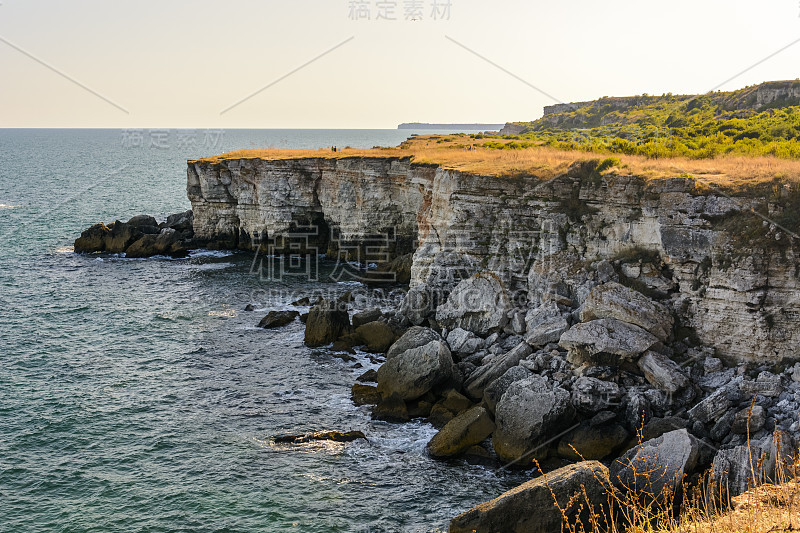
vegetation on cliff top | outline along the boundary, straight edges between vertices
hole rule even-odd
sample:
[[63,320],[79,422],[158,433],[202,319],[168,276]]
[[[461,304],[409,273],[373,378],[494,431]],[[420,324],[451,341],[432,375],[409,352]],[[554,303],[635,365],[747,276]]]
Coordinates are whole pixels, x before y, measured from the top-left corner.
[[623,98],[605,98],[592,102],[558,106],[539,120],[525,124],[522,134],[509,136],[473,134],[415,136],[396,147],[376,147],[372,149],[310,150],[257,149],[232,152],[199,160],[203,163],[216,164],[229,159],[258,159],[273,160],[311,158],[337,159],[355,157],[392,158],[410,158],[413,163],[494,176],[533,176],[545,180],[564,173],[576,161],[589,159],[608,160],[613,156],[614,165],[605,165],[604,174],[633,175],[647,179],[693,177],[705,185],[741,189],[757,184],[800,182],[800,81],[768,83],[735,91],[693,95],[640,96]]

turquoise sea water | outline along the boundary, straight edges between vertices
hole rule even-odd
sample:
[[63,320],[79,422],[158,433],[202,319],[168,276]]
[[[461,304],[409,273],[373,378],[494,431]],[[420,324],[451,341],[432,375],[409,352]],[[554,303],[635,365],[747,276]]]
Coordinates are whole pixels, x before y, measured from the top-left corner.
[[[330,283],[265,281],[252,274],[250,254],[199,251],[186,259],[130,260],[114,256],[79,256],[70,250],[74,238],[90,224],[146,213],[160,217],[190,208],[185,193],[185,159],[248,147],[302,147],[395,145],[414,132],[391,130],[126,131],[112,130],[0,130],[0,507],[0,532],[319,531],[445,531],[450,517],[519,483],[526,475],[499,473],[483,467],[433,462],[423,448],[435,431],[423,422],[399,425],[371,421],[367,409],[353,407],[348,396],[355,377],[376,364],[360,356],[361,368],[303,346],[300,322],[272,332],[253,327],[268,309],[287,308],[292,296],[318,289],[343,292],[352,286]],[[364,430],[370,442],[284,446],[270,444],[270,436],[322,430]],[[245,304],[253,302],[258,312],[243,312]]]

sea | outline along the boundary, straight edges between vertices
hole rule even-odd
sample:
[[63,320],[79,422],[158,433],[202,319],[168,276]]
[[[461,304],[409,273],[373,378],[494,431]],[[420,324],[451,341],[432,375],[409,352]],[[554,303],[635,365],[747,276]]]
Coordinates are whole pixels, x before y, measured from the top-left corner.
[[[293,306],[294,298],[322,290],[337,294],[360,287],[357,281],[338,281],[332,276],[274,278],[255,268],[252,253],[198,250],[186,258],[127,259],[118,255],[73,253],[72,242],[88,226],[148,213],[159,218],[191,208],[186,196],[186,160],[244,148],[302,148],[395,146],[411,134],[432,132],[403,130],[90,130],[0,129],[0,502],[0,532],[445,532],[450,518],[529,479],[529,474],[458,462],[439,462],[427,457],[424,446],[437,430],[420,419],[403,425],[371,420],[369,408],[353,406],[349,391],[357,376],[381,363],[363,352],[349,362],[303,344],[303,326],[299,321],[274,331],[255,327],[268,310],[305,308]],[[363,431],[368,439],[349,443],[274,444],[273,437],[324,430]],[[328,273],[337,265],[322,264]]]

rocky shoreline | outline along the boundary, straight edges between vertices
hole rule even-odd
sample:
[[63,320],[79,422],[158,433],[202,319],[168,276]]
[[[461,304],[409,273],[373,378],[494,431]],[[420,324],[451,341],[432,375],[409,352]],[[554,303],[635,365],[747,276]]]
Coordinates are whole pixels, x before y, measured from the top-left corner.
[[[381,271],[390,272],[413,250],[408,293],[397,309],[353,308],[348,298],[308,302],[308,314],[273,311],[260,322],[260,327],[282,327],[298,318],[305,321],[305,344],[345,354],[357,348],[378,355],[383,365],[361,376],[351,389],[354,403],[373,406],[372,417],[393,422],[424,418],[440,430],[427,445],[430,457],[510,468],[536,469],[549,473],[452,519],[450,531],[550,531],[564,518],[553,504],[583,486],[589,503],[603,509],[609,492],[633,488],[638,495],[674,493],[709,471],[727,499],[772,479],[795,458],[800,437],[800,334],[797,327],[800,265],[794,255],[795,239],[780,226],[747,218],[748,211],[765,205],[775,220],[791,207],[792,193],[770,197],[717,195],[688,178],[650,182],[636,177],[600,174],[596,162],[576,164],[565,174],[547,182],[469,175],[392,160],[359,159],[351,161],[190,161],[188,188],[194,211],[159,226],[145,216],[88,229],[76,243],[75,251],[181,254],[191,247],[236,248],[284,253],[275,238],[315,224],[325,231],[305,232],[303,253],[323,251],[338,259],[344,249],[358,258],[370,247],[369,233],[392,226]],[[636,485],[641,468],[653,472],[646,489]],[[581,511],[574,507],[571,519],[581,520]]]

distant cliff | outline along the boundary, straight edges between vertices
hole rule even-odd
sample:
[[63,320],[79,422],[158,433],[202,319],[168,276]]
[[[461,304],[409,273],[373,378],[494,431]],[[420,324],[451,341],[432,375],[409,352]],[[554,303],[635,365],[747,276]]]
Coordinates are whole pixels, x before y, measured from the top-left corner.
[[426,123],[403,123],[398,125],[398,129],[439,129],[452,131],[455,130],[467,130],[471,131],[475,130],[488,131],[496,131],[502,128],[504,124],[486,124],[482,123],[464,124],[448,124]]
[[578,307],[603,273],[599,262],[606,261],[625,282],[659,298],[677,317],[679,335],[693,337],[731,360],[761,360],[775,362],[800,355],[800,297],[800,261],[792,235],[754,214],[753,209],[769,214],[769,219],[784,220],[798,209],[798,192],[792,188],[753,190],[736,197],[716,193],[688,178],[649,180],[636,176],[614,174],[600,179],[591,163],[577,164],[553,180],[541,181],[534,177],[498,178],[415,164],[407,157],[347,157],[339,159],[311,158],[283,160],[233,159],[189,161],[187,191],[193,207],[195,236],[212,247],[249,249],[309,224],[320,229],[309,246],[334,254],[346,243],[368,244],[370,235],[387,234],[391,256],[397,256],[415,249],[412,271],[411,292],[434,294],[427,317],[460,280],[478,272],[496,273],[523,312],[545,292],[553,290]]

